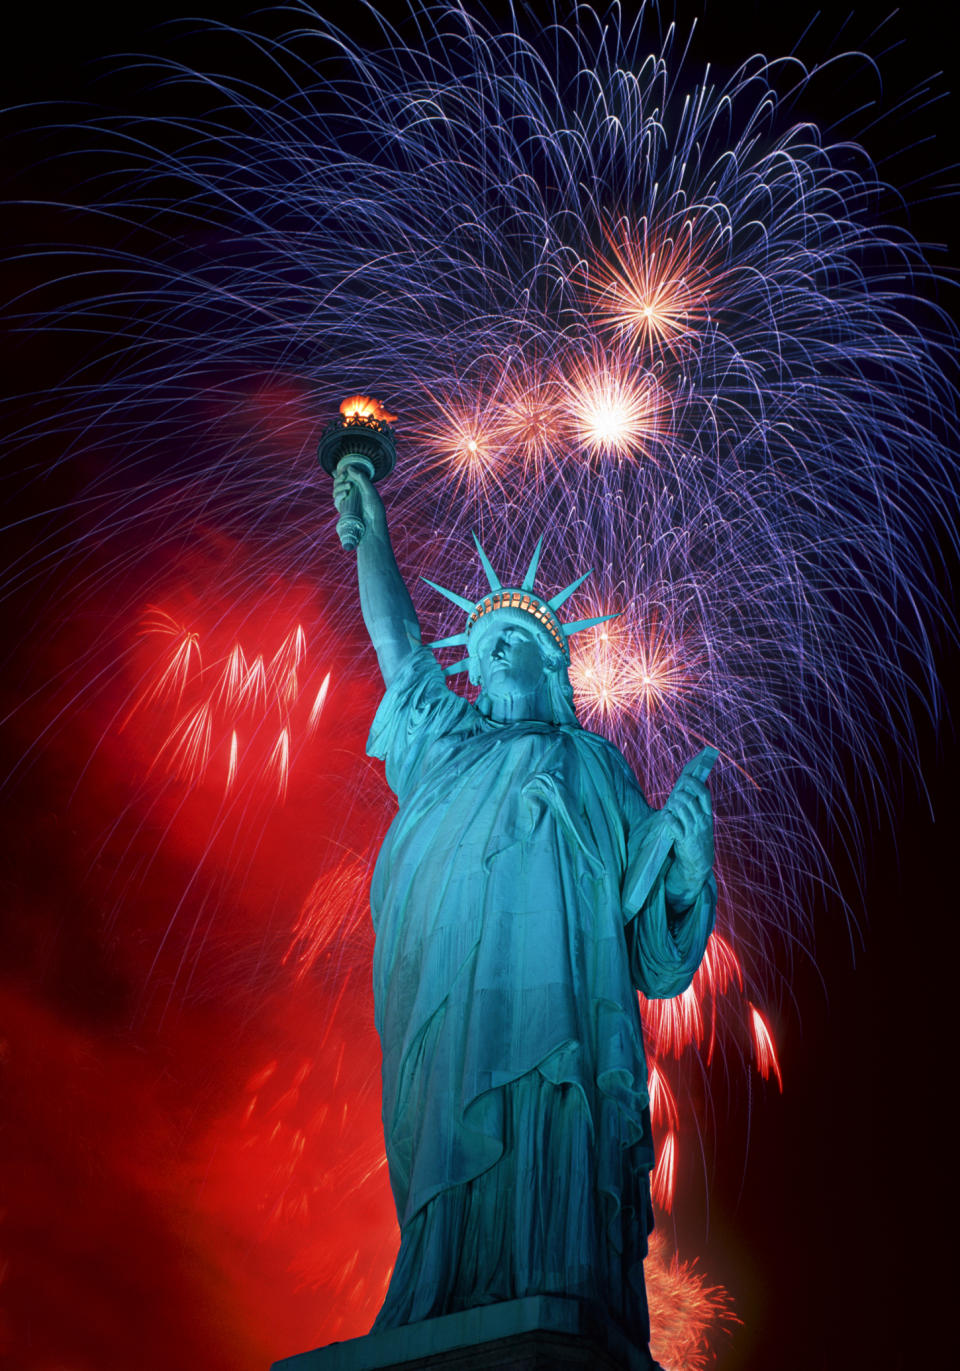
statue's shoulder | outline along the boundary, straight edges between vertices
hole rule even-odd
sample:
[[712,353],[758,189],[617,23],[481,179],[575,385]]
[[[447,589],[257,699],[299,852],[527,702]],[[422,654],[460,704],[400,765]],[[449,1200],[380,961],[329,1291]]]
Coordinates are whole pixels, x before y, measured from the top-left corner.
[[607,738],[582,728],[570,731],[577,737],[580,754],[589,764],[602,771],[622,797],[629,793],[639,796],[645,807],[647,803],[633,768],[618,747]]
[[[397,767],[402,757],[404,767],[420,767],[434,743],[453,736],[462,737],[477,731],[481,722],[476,708],[450,687],[442,670],[431,652],[425,646],[417,645],[399,668],[386,687],[373,721],[367,743],[368,755],[391,761]],[[401,783],[399,773],[395,773],[396,785],[388,770],[388,781],[396,791]]]
[[578,726],[569,730],[570,735],[576,739],[578,748],[604,765],[621,774],[625,772],[632,776],[630,767],[620,750],[606,737]]
[[622,760],[622,754],[610,740],[579,725],[575,728],[571,728],[570,732],[581,740],[584,746],[612,755]]

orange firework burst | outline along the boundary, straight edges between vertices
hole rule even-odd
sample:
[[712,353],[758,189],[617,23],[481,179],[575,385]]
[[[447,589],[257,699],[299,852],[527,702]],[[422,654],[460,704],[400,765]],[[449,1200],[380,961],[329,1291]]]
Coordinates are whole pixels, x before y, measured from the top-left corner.
[[599,354],[571,369],[566,378],[566,401],[577,444],[592,456],[625,458],[650,457],[654,446],[664,430],[668,406],[667,397],[650,374],[637,371],[636,364],[627,358]]
[[618,334],[630,338],[649,357],[662,350],[676,353],[707,316],[712,282],[708,264],[709,250],[694,218],[683,221],[672,235],[652,228],[644,217],[635,230],[627,220],[622,220],[613,231],[605,231],[608,253],[597,258],[591,266],[586,289],[599,322]]
[[[623,620],[603,625],[577,642],[572,649],[570,672],[578,713],[587,722],[602,723],[623,711],[651,713],[684,691],[691,664],[665,623],[654,611],[647,623],[634,628]],[[593,604],[590,609],[591,616],[596,617],[611,611]]]
[[668,627],[654,611],[647,625],[632,638],[632,651],[624,662],[624,669],[628,684],[633,696],[650,713],[685,689],[693,662],[681,657],[680,647]]
[[[586,640],[572,645],[569,676],[574,692],[578,715],[587,722],[601,723],[635,703],[634,694],[625,665],[630,656],[628,638],[618,623],[609,622],[581,636]],[[599,617],[610,610],[598,610],[591,606],[590,617]]]
[[539,472],[560,447],[568,435],[568,425],[562,386],[556,381],[544,380],[530,372],[504,378],[496,408],[498,433],[505,450],[521,458],[525,466]]
[[447,474],[466,485],[468,493],[473,494],[483,491],[491,481],[499,485],[497,472],[503,453],[503,437],[496,406],[475,395],[465,400],[446,396],[434,398],[436,412],[434,421],[420,430],[417,435],[420,445]]
[[710,1286],[692,1262],[680,1262],[676,1256],[668,1257],[666,1238],[656,1230],[651,1236],[648,1256],[644,1266],[651,1321],[651,1354],[668,1371],[702,1371],[712,1360],[709,1338],[718,1328],[740,1322],[733,1312],[729,1294],[721,1285]]

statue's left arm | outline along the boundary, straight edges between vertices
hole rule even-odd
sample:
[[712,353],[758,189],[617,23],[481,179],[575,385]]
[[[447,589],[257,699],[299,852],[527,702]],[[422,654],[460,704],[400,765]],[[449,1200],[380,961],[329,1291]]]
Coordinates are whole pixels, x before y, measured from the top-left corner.
[[685,991],[700,963],[715,919],[716,886],[712,871],[714,855],[713,818],[709,788],[696,773],[700,759],[694,759],[684,767],[662,810],[649,812],[636,826],[623,887],[627,933],[637,987],[650,998],[669,998]]
[[684,766],[660,814],[661,825],[673,835],[673,849],[665,874],[665,895],[668,908],[674,919],[681,917],[693,906],[713,868],[714,858],[714,831],[711,796],[708,785],[695,774],[699,759],[694,758]]

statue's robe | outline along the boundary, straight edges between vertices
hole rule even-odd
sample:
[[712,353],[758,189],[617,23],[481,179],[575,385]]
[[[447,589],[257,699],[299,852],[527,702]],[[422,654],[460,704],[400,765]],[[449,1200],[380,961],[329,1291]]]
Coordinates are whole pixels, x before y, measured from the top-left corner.
[[565,1294],[596,1301],[639,1343],[649,1337],[642,1267],[651,1222],[649,1176],[654,1160],[637,989],[651,997],[672,997],[689,986],[712,928],[716,895],[712,876],[692,908],[679,919],[667,917],[662,870],[648,877],[649,890],[631,889],[656,826],[631,770],[611,743],[580,728],[533,722],[495,724],[449,689],[430,651],[418,648],[391,683],[374,720],[367,751],[382,759],[400,807],[379,854],[370,897],[375,930],[374,982],[377,1025],[383,1047],[383,1120],[390,1174],[401,1230],[401,1250],[376,1328],[392,1327],[474,1306],[534,1294]]

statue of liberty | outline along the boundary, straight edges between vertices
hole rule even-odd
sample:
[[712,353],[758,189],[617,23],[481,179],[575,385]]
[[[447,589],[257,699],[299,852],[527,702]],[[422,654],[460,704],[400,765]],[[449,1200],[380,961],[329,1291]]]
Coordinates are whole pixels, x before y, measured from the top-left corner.
[[[504,586],[477,542],[490,590],[476,603],[435,585],[469,615],[465,632],[429,646],[422,644],[415,610],[392,551],[382,500],[366,474],[352,466],[336,475],[334,498],[359,500],[366,529],[357,549],[361,609],[387,687],[371,729],[367,752],[382,759],[399,807],[379,854],[372,885],[376,1021],[383,1049],[383,1120],[389,1171],[401,1232],[399,1256],[374,1332],[528,1295],[563,1295],[597,1305],[643,1350],[650,1338],[642,1265],[652,1224],[649,1177],[654,1164],[643,1041],[636,990],[660,999],[684,992],[700,962],[714,921],[713,824],[706,775],[714,755],[708,751],[685,766],[662,810],[650,809],[627,762],[612,744],[578,726],[568,674],[568,635],[599,620],[562,623],[557,610],[586,577],[547,599],[534,589],[539,547],[519,587]],[[474,705],[450,689],[431,649],[463,642],[469,655],[451,670],[467,670],[481,693]]]

